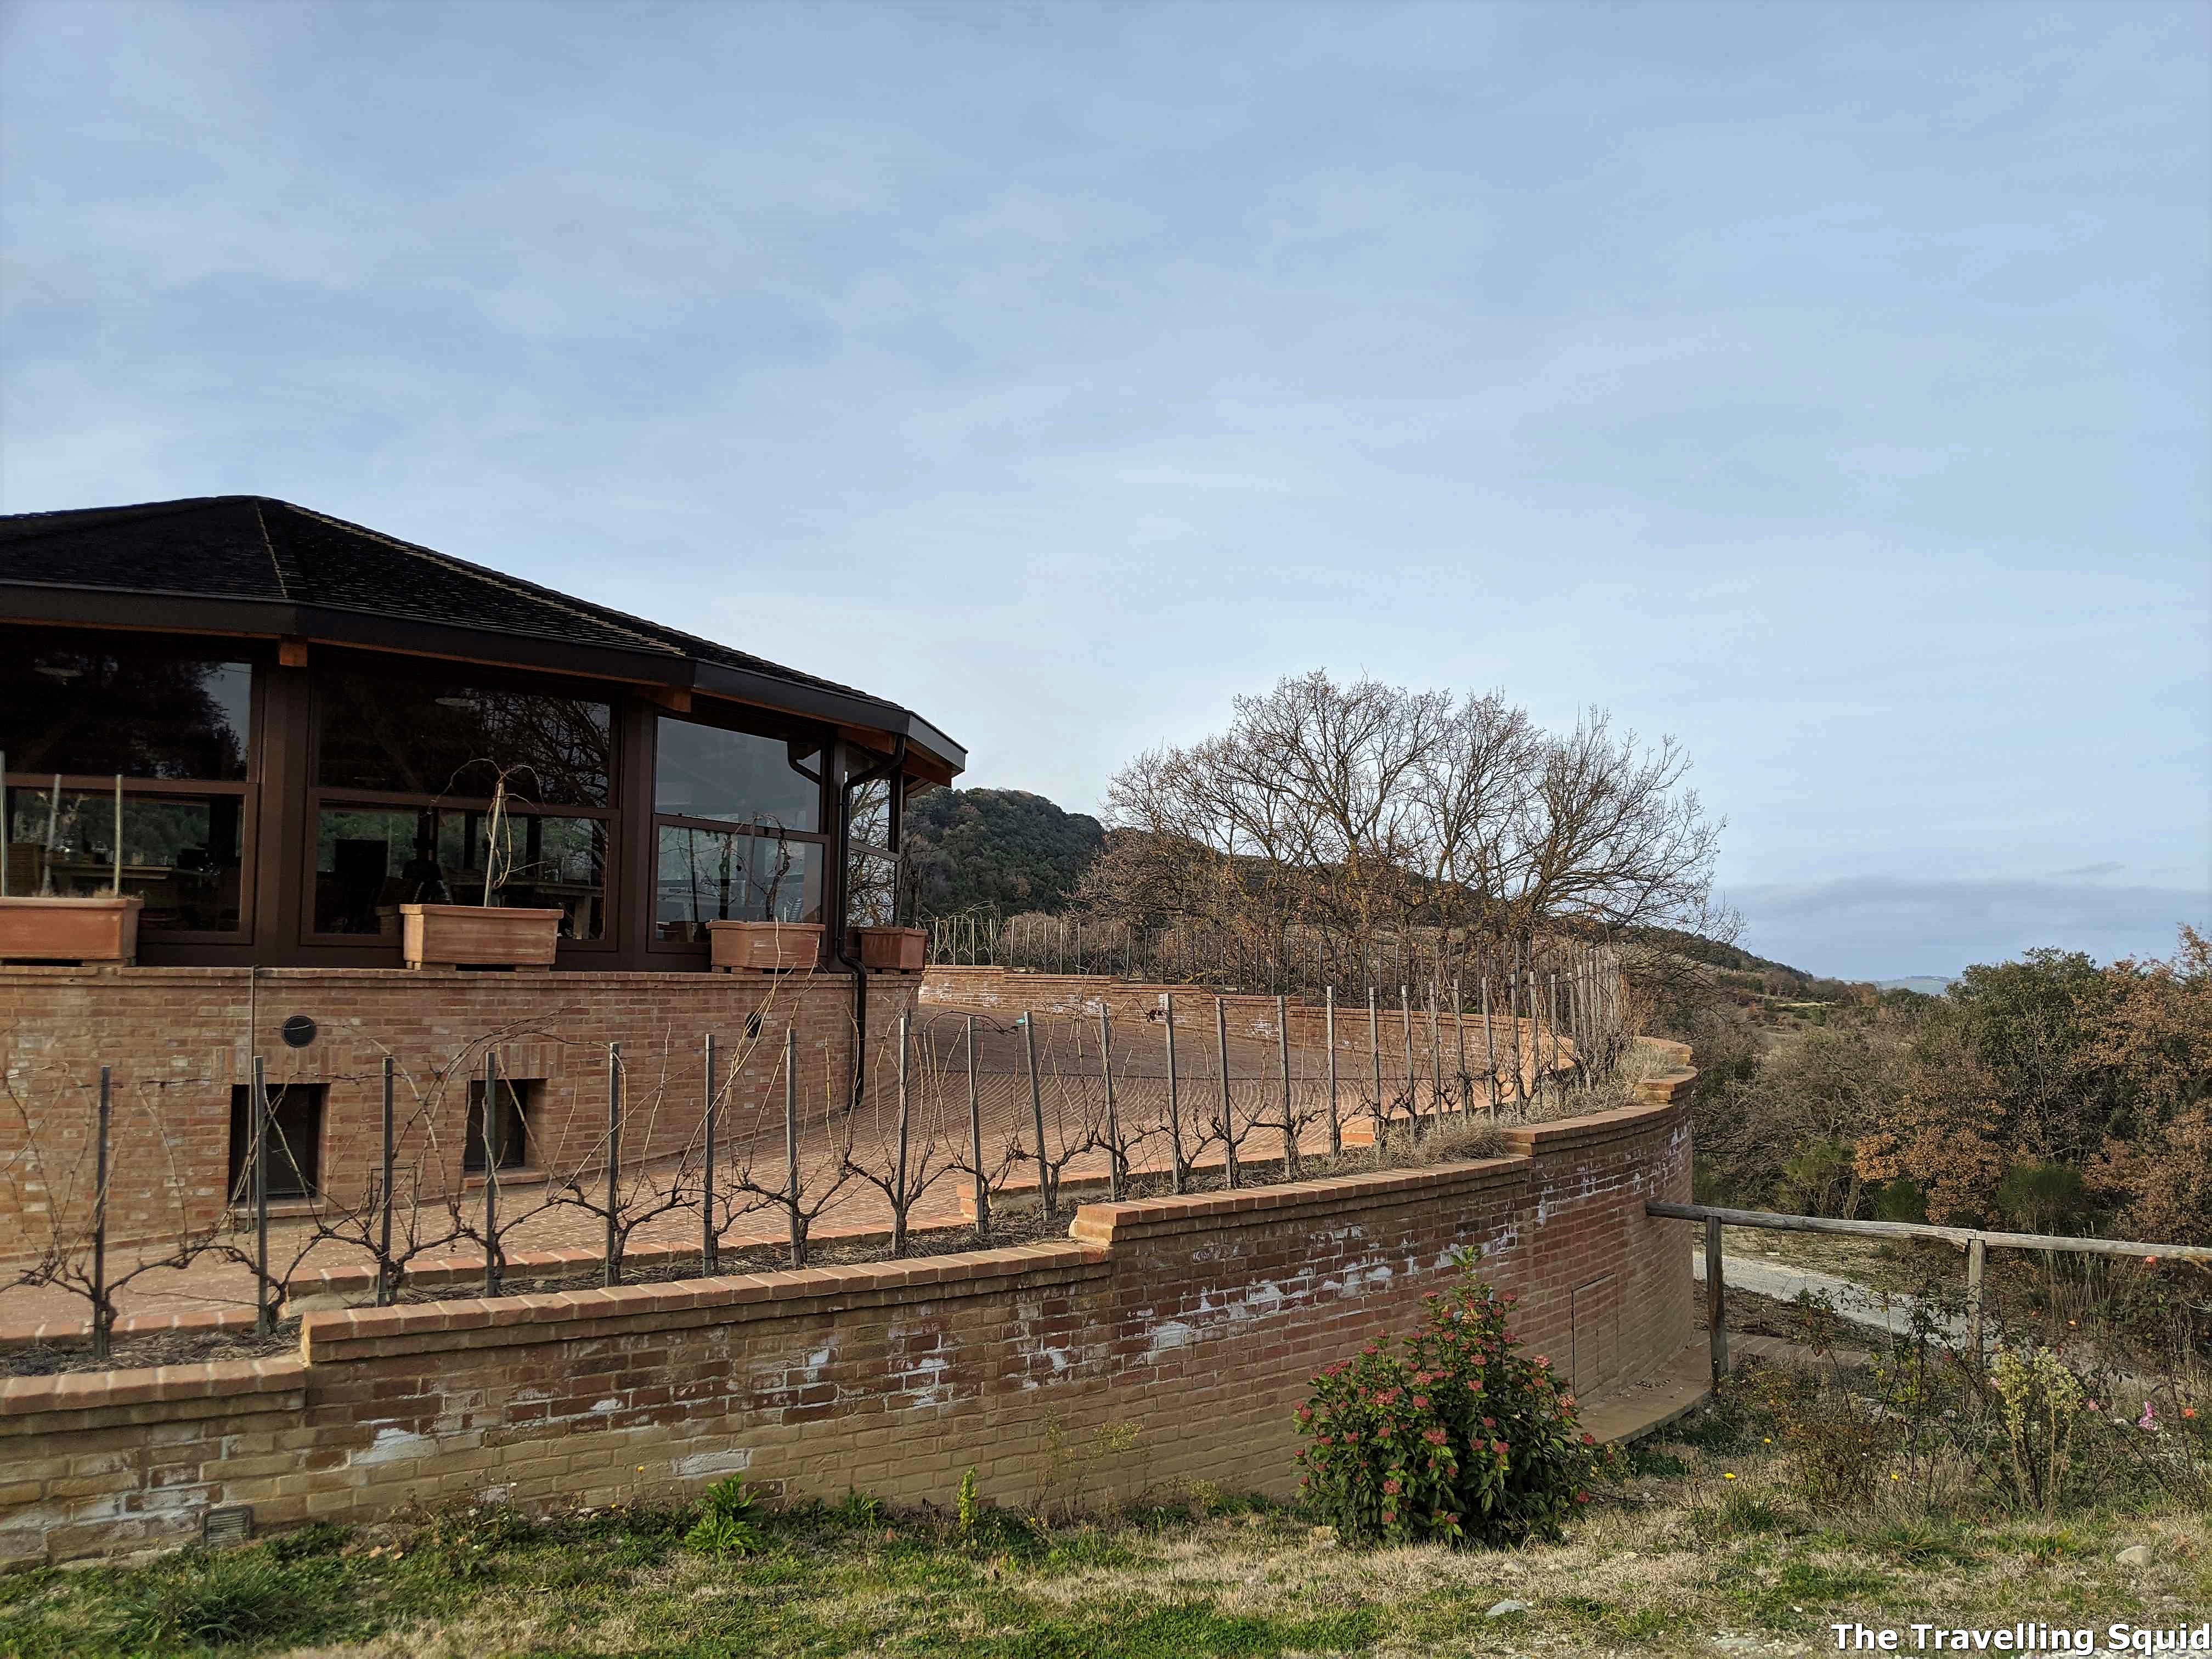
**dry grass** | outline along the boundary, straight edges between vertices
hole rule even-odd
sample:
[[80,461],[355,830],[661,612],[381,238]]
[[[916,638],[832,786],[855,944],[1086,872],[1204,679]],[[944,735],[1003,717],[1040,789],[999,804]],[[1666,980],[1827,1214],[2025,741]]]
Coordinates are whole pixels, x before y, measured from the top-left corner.
[[[226,1558],[234,1576],[262,1555],[281,1610],[261,1638],[226,1651],[391,1659],[422,1654],[471,1659],[524,1653],[870,1656],[975,1655],[984,1659],[1180,1659],[1180,1656],[1358,1655],[1823,1653],[1834,1651],[1829,1622],[1997,1626],[2026,1619],[2076,1626],[2184,1623],[2212,1609],[2212,1518],[2170,1506],[2104,1509],[2053,1522],[2003,1517],[1960,1479],[1883,1483],[1864,1507],[1816,1511],[1802,1500],[1796,1468],[1758,1417],[1741,1409],[1692,1421],[1636,1453],[1639,1471],[1560,1541],[1503,1552],[1345,1548],[1291,1510],[1188,1492],[1180,1509],[1133,1510],[1112,1522],[1042,1528],[1003,1511],[965,1539],[945,1513],[896,1516],[815,1508],[771,1518],[766,1554],[715,1560],[683,1548],[684,1516],[630,1510],[521,1528],[510,1519],[465,1520],[425,1532],[334,1534],[290,1559],[255,1549]],[[132,1571],[32,1575],[0,1583],[0,1652],[46,1656],[193,1650],[131,1640],[133,1613],[188,1588],[205,1603],[210,1559],[187,1557]],[[2148,1565],[2122,1566],[2114,1557],[2136,1543],[2149,1547]],[[1486,1610],[1510,1598],[1528,1611],[1492,1620]],[[368,1553],[399,1538],[404,1555]]]

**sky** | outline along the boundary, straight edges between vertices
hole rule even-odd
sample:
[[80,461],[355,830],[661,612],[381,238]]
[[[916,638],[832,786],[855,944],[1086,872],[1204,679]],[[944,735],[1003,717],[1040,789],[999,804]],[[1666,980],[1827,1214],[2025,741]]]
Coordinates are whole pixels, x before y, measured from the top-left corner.
[[1829,975],[1948,974],[2037,945],[2159,956],[2212,912],[2212,8],[2192,4],[1047,5],[0,4],[0,512],[241,492],[277,495],[900,700],[970,748],[969,784],[1029,789],[1087,811],[1130,757],[1222,727],[1234,696],[1308,669],[1504,694],[1558,726],[1587,706],[1687,747],[1748,949]]

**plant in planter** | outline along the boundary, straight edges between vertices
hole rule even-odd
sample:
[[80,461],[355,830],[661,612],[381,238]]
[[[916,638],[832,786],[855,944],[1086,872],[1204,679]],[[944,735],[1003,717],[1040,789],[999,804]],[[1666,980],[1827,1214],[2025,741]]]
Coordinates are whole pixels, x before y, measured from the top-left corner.
[[[485,819],[484,875],[481,901],[474,905],[422,901],[399,905],[403,958],[409,968],[477,966],[547,970],[554,963],[563,911],[555,908],[507,908],[498,904],[498,894],[521,872],[514,860],[509,780],[531,768],[491,765],[495,777],[490,806]],[[443,878],[433,865],[418,891],[443,890]]]
[[781,919],[781,902],[795,875],[788,845],[778,838],[775,842],[774,865],[764,878],[753,882],[763,920],[716,920],[704,924],[710,945],[710,967],[718,971],[804,971],[818,964],[823,924]]
[[[52,881],[59,842],[61,779],[56,775],[48,797],[46,836],[39,849],[39,892],[27,896],[9,892],[9,871],[14,843],[12,814],[7,810],[5,786],[0,786],[0,960],[134,963],[143,898],[121,892],[124,838],[122,778],[115,778],[111,873],[107,893],[56,895]],[[4,756],[0,756],[0,779],[4,777]]]
[[928,933],[924,928],[869,924],[852,929],[858,954],[865,969],[918,972],[926,967]]
[[849,929],[849,950],[867,970],[920,972],[927,965],[927,930],[898,923],[901,915],[911,912],[914,887],[907,854],[888,854],[877,848],[856,847],[848,871],[854,914],[860,918]]

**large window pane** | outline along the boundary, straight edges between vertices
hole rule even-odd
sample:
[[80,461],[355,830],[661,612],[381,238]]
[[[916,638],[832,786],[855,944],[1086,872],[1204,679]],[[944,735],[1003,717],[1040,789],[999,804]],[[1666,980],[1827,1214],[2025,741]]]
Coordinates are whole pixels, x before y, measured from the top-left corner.
[[744,734],[662,716],[658,722],[655,787],[655,811],[669,815],[748,823],[808,834],[820,830],[820,753],[806,743]]
[[[488,812],[470,809],[325,808],[319,816],[314,930],[319,933],[398,934],[398,905],[405,902],[481,903],[484,893]],[[598,820],[516,813],[503,815],[497,902],[510,908],[556,908],[564,911],[560,933],[563,939],[595,939],[604,936],[605,825]]]
[[320,680],[319,780],[325,786],[469,799],[489,799],[500,768],[508,769],[508,793],[526,801],[599,806],[609,804],[611,751],[610,706],[604,702],[537,693],[483,689],[444,680],[335,673]]
[[[145,900],[140,918],[141,931],[237,932],[241,926],[240,908],[242,799],[238,796],[125,795],[121,812],[122,891]],[[94,896],[112,890],[116,841],[116,810],[112,793],[31,790],[19,787],[7,790],[6,890],[14,895]]]
[[720,920],[821,921],[821,846],[817,843],[662,824],[659,828],[655,931],[661,939],[704,939],[706,922]]
[[246,777],[252,672],[249,664],[169,654],[146,648],[50,648],[48,635],[0,629],[0,744],[10,772],[106,775],[165,780],[238,781]]

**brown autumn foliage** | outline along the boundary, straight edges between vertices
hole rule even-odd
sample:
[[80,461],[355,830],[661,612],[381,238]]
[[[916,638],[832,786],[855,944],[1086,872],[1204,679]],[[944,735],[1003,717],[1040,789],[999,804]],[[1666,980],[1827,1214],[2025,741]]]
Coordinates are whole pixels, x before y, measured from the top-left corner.
[[1912,1041],[1910,1068],[1879,1127],[1856,1142],[1857,1170],[1869,1182],[1907,1177],[1921,1190],[1929,1220],[1943,1223],[2000,1222],[2038,1231],[2095,1214],[2112,1233],[2177,1243],[2212,1243],[2212,945],[2186,925],[2171,960],[2121,960],[2100,969],[2078,955],[2039,951],[2023,961],[1970,969],[1953,994],[1925,1018]]
[[2212,1244],[2212,945],[2185,926],[2172,957],[2098,963],[2078,953],[2038,950],[2016,961],[1972,968],[1945,998],[1884,997],[1872,1008],[1830,1004],[1818,1024],[1762,1041],[1757,1024],[1726,1005],[1699,1010],[1691,1033],[1699,1068],[1698,1139],[1701,1190],[1717,1200],[1809,1213],[1906,1219],[2033,1232],[2088,1231],[2172,1243]]

